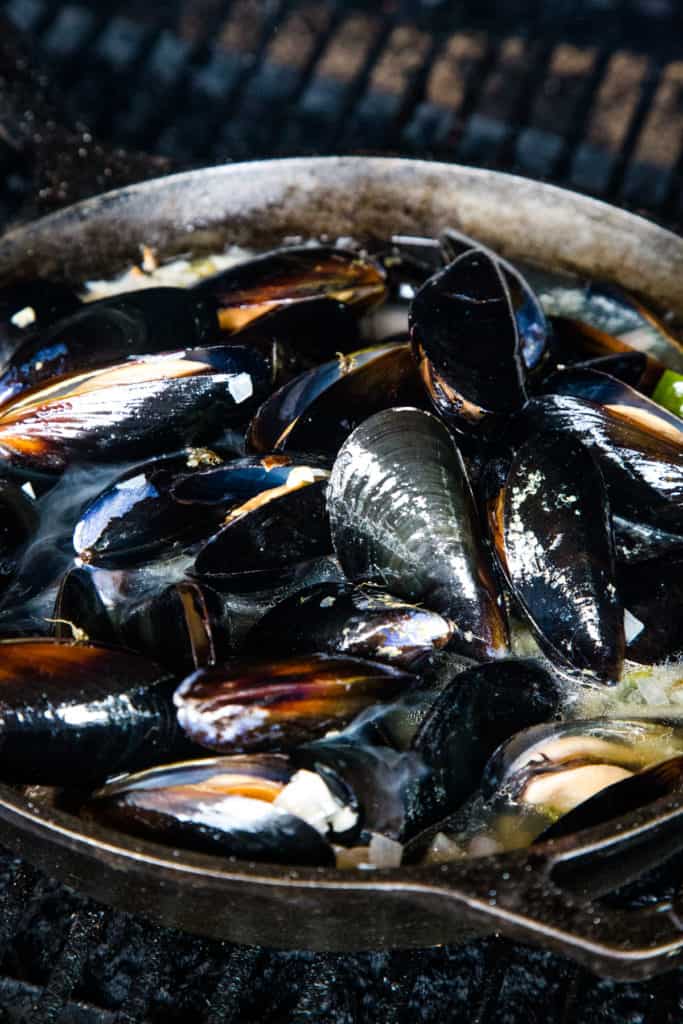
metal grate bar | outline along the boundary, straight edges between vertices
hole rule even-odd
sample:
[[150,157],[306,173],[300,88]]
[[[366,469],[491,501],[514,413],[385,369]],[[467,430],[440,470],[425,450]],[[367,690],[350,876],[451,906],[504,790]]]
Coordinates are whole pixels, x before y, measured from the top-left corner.
[[232,1024],[238,1020],[245,992],[252,987],[260,958],[260,951],[250,947],[225,947],[228,955],[226,964],[209,1003],[209,1010],[204,1024]]
[[485,958],[478,991],[475,996],[471,1024],[495,1024],[498,1001],[505,978],[505,973],[509,959],[509,942],[498,938],[492,938],[490,942],[489,948]]
[[342,976],[344,960],[336,955],[315,956],[304,978],[300,995],[296,1005],[288,1020],[288,1024],[310,1024],[314,1021],[333,1021],[337,1024],[354,1024],[356,1017],[351,1001],[349,981]]
[[509,132],[504,136],[496,156],[495,165],[501,168],[511,167],[515,169],[515,157],[520,135],[528,124],[539,89],[545,80],[552,56],[553,48],[551,41],[542,41],[533,49],[533,58],[529,63],[525,80],[520,85],[519,96],[511,111]]
[[35,1008],[36,1019],[43,1024],[55,1024],[81,978],[92,945],[97,941],[103,925],[104,911],[89,910],[80,912],[74,916],[58,959],[55,964]]
[[168,942],[172,940],[172,934],[155,930],[153,934],[148,930],[145,952],[144,969],[135,978],[126,1005],[117,1012],[114,1024],[143,1024],[149,1014],[159,988],[162,966],[168,951]]
[[672,177],[672,169],[676,167],[683,145],[683,61],[673,61],[663,69],[628,166],[625,170],[622,191],[623,200],[633,205],[658,209],[665,200]]
[[576,104],[572,121],[564,138],[564,143],[553,168],[552,175],[557,181],[564,182],[568,179],[572,159],[576,148],[583,138],[591,111],[594,99],[600,87],[609,59],[610,53],[609,49],[605,48],[598,51],[582,94]]

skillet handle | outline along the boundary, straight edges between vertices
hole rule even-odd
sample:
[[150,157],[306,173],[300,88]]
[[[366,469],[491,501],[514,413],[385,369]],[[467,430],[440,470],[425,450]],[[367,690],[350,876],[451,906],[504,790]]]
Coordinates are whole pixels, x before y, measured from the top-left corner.
[[435,884],[444,894],[466,904],[469,910],[507,936],[546,947],[573,958],[597,973],[624,980],[639,980],[676,967],[683,952],[683,899],[679,888],[673,899],[635,910],[619,909],[597,901],[598,897],[633,881],[683,851],[683,797],[662,799],[639,812],[566,838],[495,858],[500,872],[492,885],[491,860],[482,860],[481,870],[470,870],[476,861],[445,864]]
[[62,102],[38,56],[25,37],[8,17],[0,17],[0,140],[18,155],[25,172],[32,182],[32,196],[27,207],[20,212],[19,219],[24,220],[40,215],[100,192],[165,173],[172,169],[167,158],[129,152],[97,143],[85,124],[78,122],[72,123],[64,111]]

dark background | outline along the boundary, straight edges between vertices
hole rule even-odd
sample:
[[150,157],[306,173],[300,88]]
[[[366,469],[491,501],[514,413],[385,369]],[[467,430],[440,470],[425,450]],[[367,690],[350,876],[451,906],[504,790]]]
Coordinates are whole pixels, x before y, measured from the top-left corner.
[[[351,3],[329,0],[184,0],[85,4],[37,0],[8,0],[0,9],[25,35],[20,39],[4,24],[0,50],[0,222],[9,223],[139,176],[213,162],[298,153],[379,152],[454,160],[515,171],[565,184],[644,212],[672,227],[682,224],[683,5],[670,0],[589,0],[448,2],[444,0]],[[639,986],[599,980],[565,960],[492,938],[458,948],[338,957],[248,949],[172,933],[132,917],[106,911],[6,855],[0,857],[0,1024],[30,1019],[41,1024],[204,1021],[303,1022],[447,1022],[526,1024],[555,1021],[673,1024],[683,1018],[681,971]],[[152,154],[154,159],[127,156],[129,152]]]

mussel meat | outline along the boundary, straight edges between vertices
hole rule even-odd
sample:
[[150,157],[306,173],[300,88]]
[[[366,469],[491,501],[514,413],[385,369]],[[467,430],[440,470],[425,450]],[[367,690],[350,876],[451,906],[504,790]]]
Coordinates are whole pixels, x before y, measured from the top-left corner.
[[500,656],[507,647],[507,629],[479,529],[474,502],[462,459],[445,426],[430,414],[406,407],[379,413],[362,423],[342,446],[334,465],[327,494],[333,542],[341,565],[350,581],[375,581],[389,592],[441,614],[454,624],[453,648],[478,659]]
[[389,701],[416,682],[416,676],[385,664],[355,658],[318,654],[272,660],[268,658],[233,658],[220,665],[198,670],[180,684],[174,698],[180,725],[192,740],[210,749],[227,752],[270,750],[290,750],[300,743],[309,741],[345,724],[368,705],[383,700]]

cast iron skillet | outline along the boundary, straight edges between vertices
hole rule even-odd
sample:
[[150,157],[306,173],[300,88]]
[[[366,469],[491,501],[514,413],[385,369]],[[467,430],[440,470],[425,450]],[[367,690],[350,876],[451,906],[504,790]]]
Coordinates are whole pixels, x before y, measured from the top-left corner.
[[[86,823],[0,784],[0,841],[55,876],[103,901],[203,935],[279,947],[337,950],[423,946],[461,940],[496,931],[564,953],[602,973],[621,978],[641,978],[674,966],[683,946],[683,900],[633,911],[614,910],[593,900],[683,849],[683,799],[666,798],[615,823],[526,851],[444,865],[341,873],[325,868],[288,868],[233,861],[168,849]],[[0,239],[0,282],[40,275],[74,282],[115,273],[139,258],[140,243],[155,247],[163,258],[186,252],[209,253],[231,242],[263,250],[293,236],[385,238],[392,233],[434,234],[445,225],[456,226],[509,256],[618,282],[683,319],[683,240],[646,221],[596,201],[557,188],[493,172],[401,159],[309,158],[218,167],[150,181],[91,199],[21,228]]]

